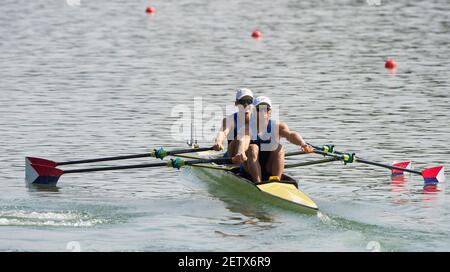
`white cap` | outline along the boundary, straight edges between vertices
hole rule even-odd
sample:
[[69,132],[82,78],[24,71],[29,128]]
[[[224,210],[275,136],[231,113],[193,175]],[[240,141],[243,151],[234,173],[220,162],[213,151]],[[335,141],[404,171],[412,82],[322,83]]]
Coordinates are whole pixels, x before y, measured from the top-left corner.
[[241,89],[237,89],[236,94],[236,101],[241,99],[242,97],[249,96],[253,98],[253,93],[250,89],[246,88],[239,88]]
[[264,96],[260,96],[256,98],[253,103],[255,107],[259,105],[264,103],[268,105],[270,109],[272,106],[271,100],[268,97]]

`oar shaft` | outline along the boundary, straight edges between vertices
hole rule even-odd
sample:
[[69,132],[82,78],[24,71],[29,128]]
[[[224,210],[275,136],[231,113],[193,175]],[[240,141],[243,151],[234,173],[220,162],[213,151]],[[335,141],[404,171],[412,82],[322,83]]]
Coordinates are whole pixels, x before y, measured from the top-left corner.
[[[139,158],[148,157],[155,157],[155,156],[154,152],[148,152],[148,153],[129,155],[117,156],[111,157],[107,157],[92,159],[79,160],[62,162],[58,162],[55,164],[60,165],[64,165],[79,164],[90,163],[107,161],[122,160]],[[206,148],[186,149],[169,151],[165,151],[164,155],[166,156],[187,153],[194,152],[198,152],[212,150],[212,147],[204,147]]]
[[213,150],[213,147],[206,147],[202,148],[195,148],[183,149],[179,150],[167,151],[168,156],[169,155],[173,155],[186,153],[199,152]]
[[135,165],[121,166],[105,167],[87,168],[81,169],[65,170],[64,173],[74,173],[93,172],[101,171],[116,170],[129,169],[144,168],[155,167],[168,166],[168,162],[161,162],[163,163],[145,164]]
[[145,154],[127,155],[110,157],[106,157],[94,159],[77,160],[73,161],[59,162],[57,162],[57,165],[63,165],[80,164],[98,162],[108,161],[119,160],[131,159],[138,158],[149,157],[152,155],[149,153],[143,153]]
[[314,150],[314,153],[326,156],[333,157],[338,159],[342,159],[342,155],[334,153],[331,153],[325,152],[316,147],[313,146]]
[[419,171],[411,170],[412,169],[403,168],[395,166],[388,165],[371,161],[370,161],[363,159],[357,157],[356,160],[358,162],[367,164],[377,166],[382,167],[393,170],[401,170],[401,171],[413,173],[418,175],[422,175],[423,174]]
[[[64,171],[64,174],[71,173],[95,172],[102,171],[116,170],[131,169],[144,168],[157,167],[161,167],[165,166],[170,167],[175,167],[173,164],[174,161],[170,161],[158,163],[152,163],[133,165],[120,166],[106,167],[86,168],[82,169],[78,169],[68,170]],[[205,159],[186,161],[183,162],[184,165],[188,165],[204,163],[211,163],[213,162],[219,164],[229,163],[231,159],[227,158],[219,158],[217,159]]]
[[[325,159],[298,163],[288,164],[285,165],[285,168],[289,168],[305,166],[306,166],[325,163],[330,162],[337,161],[340,159],[338,158],[330,157],[332,158],[327,158]],[[202,164],[195,164],[191,166],[214,169],[219,170],[229,171],[234,169],[239,168],[239,165],[234,164],[228,167],[221,167],[212,165]]]
[[290,164],[285,165],[285,168],[289,168],[305,166],[320,164],[324,163],[331,162],[339,160],[338,158],[332,157],[331,158],[327,158],[322,160],[311,161],[307,162],[302,162],[298,163]]
[[[412,173],[419,175],[423,174],[419,171],[417,171],[409,169],[380,163],[367,160],[360,158],[356,156],[356,157],[355,161],[361,163],[377,166],[382,167],[393,170],[399,170]],[[322,151],[320,147],[315,146],[311,146],[315,149],[314,153],[332,157],[337,158],[342,160],[343,158],[344,153],[336,151],[333,152],[335,153],[330,153]]]
[[292,151],[294,152],[289,152],[285,154],[285,158],[286,157],[292,156],[299,155],[309,154],[303,151]]

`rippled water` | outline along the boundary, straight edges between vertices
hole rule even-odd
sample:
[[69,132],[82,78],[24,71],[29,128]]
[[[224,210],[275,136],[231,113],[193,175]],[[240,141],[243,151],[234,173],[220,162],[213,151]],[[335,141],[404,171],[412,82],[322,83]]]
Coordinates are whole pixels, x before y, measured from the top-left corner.
[[[320,216],[307,216],[223,194],[188,170],[148,169],[69,175],[62,177],[56,189],[26,187],[24,180],[24,156],[31,155],[59,160],[99,157],[144,152],[154,147],[185,147],[186,137],[173,138],[168,132],[178,117],[172,114],[173,106],[185,105],[193,109],[193,97],[202,97],[204,106],[213,104],[223,107],[232,104],[235,87],[251,87],[256,94],[267,94],[280,108],[280,117],[309,141],[317,144],[333,143],[343,151],[353,151],[368,159],[381,161],[412,160],[415,168],[448,163],[450,103],[449,87],[450,69],[450,4],[445,0],[418,2],[368,1],[258,1],[258,5],[247,1],[152,1],[157,11],[153,17],[143,13],[149,1],[80,1],[80,6],[69,6],[66,1],[5,1],[0,10],[0,144],[1,187],[0,194],[0,251],[70,251],[73,240],[85,251],[129,250],[134,251],[220,250],[339,251],[450,251],[450,207],[445,182],[433,193],[423,191],[421,177],[410,176],[392,181],[388,171],[359,165],[332,164],[291,169],[287,172],[300,180],[302,189],[317,202],[321,210]],[[395,72],[384,70],[386,57],[392,57],[400,64]],[[250,39],[253,29],[260,29],[264,35],[261,40]],[[201,145],[210,145],[210,139],[202,138]]]

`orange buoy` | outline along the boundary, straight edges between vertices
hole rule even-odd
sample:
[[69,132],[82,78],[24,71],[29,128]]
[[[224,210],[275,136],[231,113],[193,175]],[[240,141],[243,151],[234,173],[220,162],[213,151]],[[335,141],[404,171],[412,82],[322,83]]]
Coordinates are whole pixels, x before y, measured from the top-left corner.
[[147,7],[145,12],[149,14],[154,14],[155,12],[156,11],[154,7],[150,6]]
[[260,31],[256,30],[254,31],[253,31],[251,36],[256,39],[260,39],[262,37],[262,33]]
[[397,64],[395,60],[391,58],[388,58],[386,62],[385,63],[385,68],[388,69],[395,69],[397,66]]

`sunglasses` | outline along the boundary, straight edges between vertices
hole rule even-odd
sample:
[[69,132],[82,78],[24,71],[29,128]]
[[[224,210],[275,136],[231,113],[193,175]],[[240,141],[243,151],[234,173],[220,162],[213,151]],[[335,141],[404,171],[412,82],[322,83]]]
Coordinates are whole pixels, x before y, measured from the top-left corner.
[[241,105],[249,105],[253,103],[253,99],[241,99],[237,102]]

